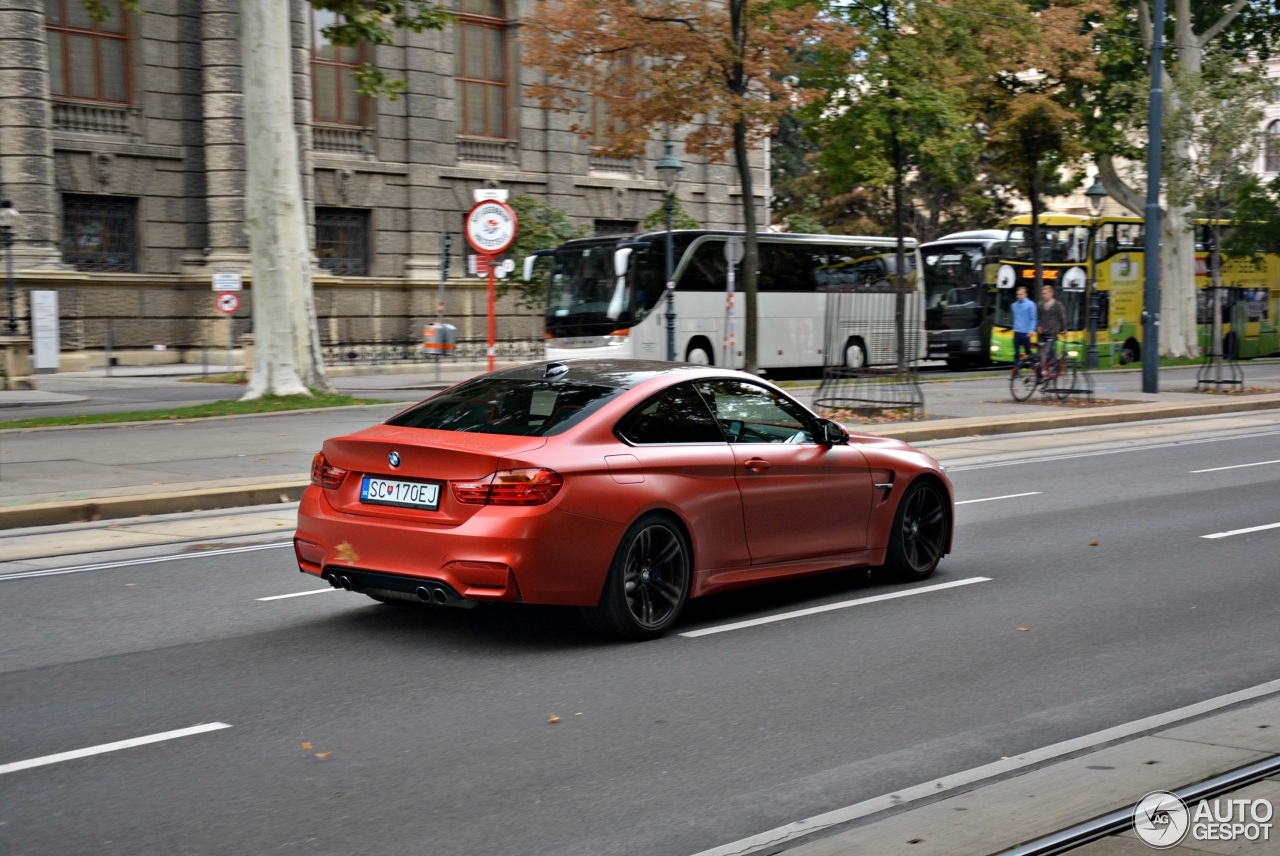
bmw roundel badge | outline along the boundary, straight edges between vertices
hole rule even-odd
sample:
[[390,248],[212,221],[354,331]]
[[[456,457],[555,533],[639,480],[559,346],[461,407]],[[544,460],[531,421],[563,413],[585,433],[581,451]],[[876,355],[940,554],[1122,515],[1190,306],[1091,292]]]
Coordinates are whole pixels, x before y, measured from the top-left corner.
[[392,468],[398,468],[401,463],[401,458],[398,452],[394,451],[391,451],[388,456],[388,460]]

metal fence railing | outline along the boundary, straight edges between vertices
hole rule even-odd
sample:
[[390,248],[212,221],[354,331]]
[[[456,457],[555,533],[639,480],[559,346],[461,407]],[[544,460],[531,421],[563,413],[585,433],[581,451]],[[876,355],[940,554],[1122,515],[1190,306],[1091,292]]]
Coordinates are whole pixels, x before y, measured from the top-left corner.
[[878,415],[888,411],[924,412],[924,393],[919,381],[919,364],[925,354],[926,341],[922,300],[917,289],[910,287],[897,287],[888,284],[829,292],[827,297],[823,377],[815,398],[815,406],[824,411],[848,411],[856,415]]

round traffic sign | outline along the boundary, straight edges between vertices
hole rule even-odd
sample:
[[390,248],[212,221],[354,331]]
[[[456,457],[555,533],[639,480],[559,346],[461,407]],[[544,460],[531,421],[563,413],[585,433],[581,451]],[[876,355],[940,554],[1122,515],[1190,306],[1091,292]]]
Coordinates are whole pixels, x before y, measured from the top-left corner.
[[219,292],[215,300],[216,308],[220,311],[226,314],[234,314],[238,309],[240,305],[240,300],[236,292]]
[[497,200],[487,200],[476,203],[468,212],[465,223],[465,236],[468,243],[477,253],[496,256],[506,251],[514,243],[517,227],[517,217],[513,209],[505,203]]

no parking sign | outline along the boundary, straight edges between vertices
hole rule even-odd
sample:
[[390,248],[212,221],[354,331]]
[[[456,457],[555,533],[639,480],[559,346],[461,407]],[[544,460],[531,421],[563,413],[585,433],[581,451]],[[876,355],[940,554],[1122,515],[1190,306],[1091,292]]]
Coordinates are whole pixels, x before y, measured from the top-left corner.
[[235,313],[240,306],[240,301],[238,296],[235,292],[225,291],[217,294],[215,300],[216,307],[219,311],[229,315]]

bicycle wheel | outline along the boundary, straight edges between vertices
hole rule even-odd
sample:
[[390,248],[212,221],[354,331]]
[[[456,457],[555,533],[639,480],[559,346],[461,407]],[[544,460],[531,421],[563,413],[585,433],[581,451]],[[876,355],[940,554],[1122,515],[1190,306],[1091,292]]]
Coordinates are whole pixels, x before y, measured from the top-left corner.
[[1065,401],[1078,387],[1078,366],[1072,362],[1063,366],[1054,384],[1053,391],[1059,401]]
[[1015,401],[1026,401],[1035,393],[1038,382],[1034,365],[1023,363],[1014,367],[1010,376],[1010,392]]

